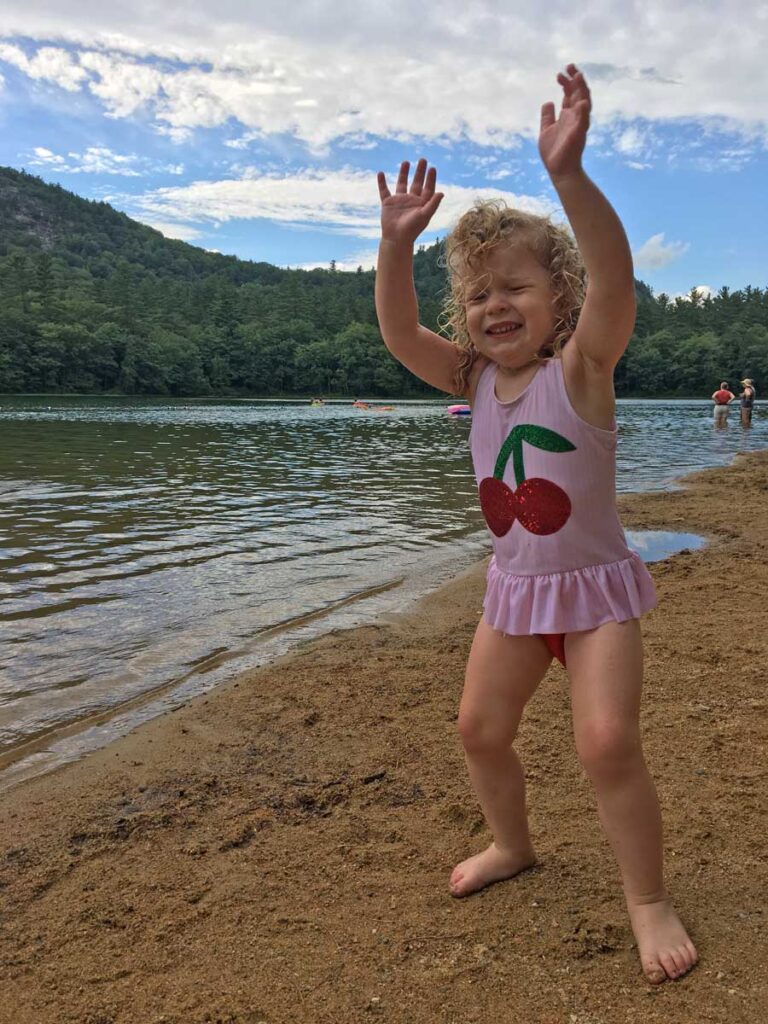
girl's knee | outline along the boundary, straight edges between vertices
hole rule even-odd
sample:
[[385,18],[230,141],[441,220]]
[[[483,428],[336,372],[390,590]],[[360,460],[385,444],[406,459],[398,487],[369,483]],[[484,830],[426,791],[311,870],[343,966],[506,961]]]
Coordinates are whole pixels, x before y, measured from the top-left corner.
[[639,731],[635,723],[627,724],[619,721],[599,720],[581,726],[576,736],[576,747],[581,764],[591,778],[615,777],[624,769],[633,764],[638,757],[643,757]]
[[476,710],[462,708],[459,712],[457,727],[463,745],[466,752],[472,754],[487,754],[508,749],[514,740],[517,730],[517,722],[500,723],[488,715]]

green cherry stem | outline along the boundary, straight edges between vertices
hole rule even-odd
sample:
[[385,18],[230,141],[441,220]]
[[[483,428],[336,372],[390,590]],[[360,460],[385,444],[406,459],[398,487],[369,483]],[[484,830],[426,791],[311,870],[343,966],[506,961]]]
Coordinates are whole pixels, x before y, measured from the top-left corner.
[[[502,480],[510,455],[514,452],[513,463],[516,485],[525,480],[522,455],[522,444],[519,436],[523,426],[519,425],[514,427],[504,442],[499,452],[495,465],[493,476]],[[522,480],[519,478],[522,473]]]
[[545,451],[558,452],[566,452],[575,450],[575,446],[567,439],[554,431],[538,425],[530,424],[519,424],[513,428],[501,447],[494,469],[494,477],[502,480],[510,454],[513,458],[513,467],[516,486],[519,487],[526,479],[524,468],[523,445],[524,441]]

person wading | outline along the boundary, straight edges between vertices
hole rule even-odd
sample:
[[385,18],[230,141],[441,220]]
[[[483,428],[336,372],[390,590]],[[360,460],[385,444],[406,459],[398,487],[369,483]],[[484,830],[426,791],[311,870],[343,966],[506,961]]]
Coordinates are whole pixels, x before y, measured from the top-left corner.
[[721,428],[727,424],[728,412],[728,405],[737,397],[729,390],[727,382],[723,381],[720,385],[719,389],[714,392],[712,396],[714,403],[714,425]]
[[756,393],[752,379],[746,378],[740,382],[744,390],[740,393],[741,419],[741,425],[745,427],[751,426],[752,420],[752,414]]

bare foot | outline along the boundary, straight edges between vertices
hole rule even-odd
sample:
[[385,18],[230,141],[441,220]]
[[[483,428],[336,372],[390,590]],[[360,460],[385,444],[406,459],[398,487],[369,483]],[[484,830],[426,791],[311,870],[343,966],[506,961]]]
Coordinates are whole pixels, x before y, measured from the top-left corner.
[[532,866],[536,860],[534,851],[530,847],[524,851],[507,851],[498,849],[494,842],[486,850],[458,864],[453,870],[449,885],[451,893],[454,897],[464,897],[480,890],[488,885],[511,877]]
[[632,927],[637,941],[642,967],[647,979],[653,984],[659,984],[667,980],[678,979],[688,972],[698,961],[698,954],[683,925],[667,898],[653,903],[628,905]]

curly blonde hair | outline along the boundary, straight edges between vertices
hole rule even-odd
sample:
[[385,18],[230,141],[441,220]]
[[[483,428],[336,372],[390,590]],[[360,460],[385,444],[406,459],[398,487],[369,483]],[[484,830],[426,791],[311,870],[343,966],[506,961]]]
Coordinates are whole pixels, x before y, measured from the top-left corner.
[[582,259],[573,237],[566,228],[554,223],[548,218],[510,207],[502,200],[477,201],[460,219],[446,240],[444,262],[449,272],[450,290],[440,317],[440,326],[460,349],[460,359],[455,378],[458,394],[465,393],[470,369],[479,354],[468,334],[466,312],[467,296],[484,276],[484,261],[497,246],[504,244],[523,244],[550,274],[554,298],[555,331],[553,341],[539,354],[543,357],[551,357],[557,354],[574,331],[584,298],[586,283],[586,273]]

